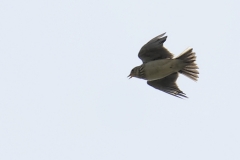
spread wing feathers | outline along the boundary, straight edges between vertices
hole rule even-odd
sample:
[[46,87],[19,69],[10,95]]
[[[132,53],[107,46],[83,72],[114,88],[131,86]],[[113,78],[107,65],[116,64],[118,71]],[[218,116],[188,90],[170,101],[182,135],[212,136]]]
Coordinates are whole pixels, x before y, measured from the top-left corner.
[[155,60],[160,59],[173,58],[173,56],[167,49],[163,47],[163,43],[166,41],[167,37],[168,36],[163,36],[166,34],[164,33],[152,39],[141,48],[138,54],[138,56],[142,61],[144,63]]
[[160,90],[171,95],[175,96],[179,98],[188,98],[185,93],[182,92],[178,87],[176,83],[176,79],[178,78],[178,73],[174,73],[162,79],[151,81],[147,81],[147,84],[155,88],[156,89]]

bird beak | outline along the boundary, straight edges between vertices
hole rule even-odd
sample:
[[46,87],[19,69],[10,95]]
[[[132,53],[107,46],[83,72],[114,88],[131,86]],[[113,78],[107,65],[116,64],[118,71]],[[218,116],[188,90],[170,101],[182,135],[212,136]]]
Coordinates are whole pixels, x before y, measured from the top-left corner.
[[128,77],[129,79],[133,77],[132,76],[131,73]]

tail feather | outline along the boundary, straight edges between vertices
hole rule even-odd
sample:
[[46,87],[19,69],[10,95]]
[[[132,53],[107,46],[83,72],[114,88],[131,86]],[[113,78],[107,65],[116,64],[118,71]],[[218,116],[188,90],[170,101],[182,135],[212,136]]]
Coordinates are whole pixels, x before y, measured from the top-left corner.
[[192,52],[193,49],[191,48],[189,48],[186,50],[177,57],[175,58],[182,60],[185,64],[186,62],[186,66],[178,72],[180,73],[195,81],[197,81],[199,72],[197,71],[198,67],[196,63],[194,63],[196,60],[196,56],[195,52]]
[[181,72],[180,73],[191,79],[195,81],[197,81],[198,77],[198,76],[187,73],[183,71]]
[[196,63],[195,65],[191,65],[190,67],[190,65],[185,67],[187,69],[199,69],[197,65],[196,67]]
[[199,74],[199,73],[196,69],[192,69],[184,68],[186,72],[195,73],[195,74]]

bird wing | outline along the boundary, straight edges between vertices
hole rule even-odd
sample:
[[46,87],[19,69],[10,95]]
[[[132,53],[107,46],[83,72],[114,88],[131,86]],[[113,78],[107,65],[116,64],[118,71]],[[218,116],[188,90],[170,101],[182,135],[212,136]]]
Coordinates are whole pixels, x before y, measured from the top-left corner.
[[178,72],[174,73],[164,78],[152,81],[147,81],[147,84],[155,88],[156,89],[160,90],[171,95],[175,96],[179,98],[188,98],[185,93],[182,92],[178,87],[176,83],[176,79],[178,78],[178,73],[176,73]]
[[168,36],[163,36],[166,34],[164,33],[152,39],[141,48],[138,54],[138,56],[142,61],[144,63],[155,60],[160,59],[173,58],[173,56],[167,49],[163,47],[163,43],[166,41],[167,37]]

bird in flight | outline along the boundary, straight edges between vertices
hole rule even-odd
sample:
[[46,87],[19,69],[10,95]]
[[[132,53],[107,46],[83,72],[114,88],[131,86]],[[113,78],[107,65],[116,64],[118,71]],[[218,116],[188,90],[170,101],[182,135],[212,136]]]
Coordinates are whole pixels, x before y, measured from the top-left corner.
[[188,98],[185,93],[182,92],[178,87],[176,83],[177,78],[179,73],[180,73],[197,82],[199,72],[197,71],[198,67],[196,63],[196,56],[192,48],[189,48],[184,51],[178,56],[174,58],[172,53],[169,52],[163,45],[167,38],[164,33],[152,39],[141,48],[137,56],[142,60],[143,64],[132,69],[128,77],[130,78],[134,77],[142,79],[147,80],[147,84],[155,88],[171,95],[175,96],[179,98]]

